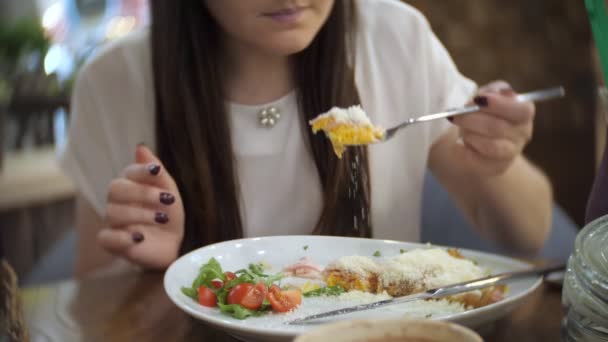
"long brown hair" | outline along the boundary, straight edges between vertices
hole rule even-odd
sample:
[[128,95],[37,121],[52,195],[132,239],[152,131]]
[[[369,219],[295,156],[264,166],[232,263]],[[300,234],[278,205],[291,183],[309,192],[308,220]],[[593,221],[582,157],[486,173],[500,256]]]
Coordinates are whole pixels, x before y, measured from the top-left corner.
[[[152,0],[151,4],[152,14],[151,42],[155,97],[157,147],[159,156],[176,181],[185,206],[186,220],[182,252],[215,242],[243,237],[243,230],[239,206],[239,188],[230,136],[229,119],[225,105],[224,82],[220,70],[222,54],[220,29],[206,8],[204,1],[180,1]],[[360,103],[354,80],[353,64],[347,62],[354,44],[355,23],[354,0],[336,0],[328,19],[309,47],[294,56],[294,76],[302,127],[308,131],[308,145],[315,161],[323,192],[323,208],[316,227],[310,227],[316,234],[371,237],[369,169],[366,150],[362,148],[349,148],[341,160],[335,157],[328,139],[320,135],[314,136],[307,127],[310,119],[334,106],[348,106]]]

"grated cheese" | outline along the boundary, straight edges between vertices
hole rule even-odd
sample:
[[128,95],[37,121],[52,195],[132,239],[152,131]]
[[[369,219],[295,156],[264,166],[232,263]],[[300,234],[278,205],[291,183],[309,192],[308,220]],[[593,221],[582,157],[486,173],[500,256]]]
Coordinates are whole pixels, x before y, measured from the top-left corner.
[[345,108],[334,107],[327,112],[318,116],[318,119],[327,118],[333,118],[336,123],[353,123],[359,125],[371,125],[371,121],[363,109],[358,105]]
[[471,261],[464,259],[456,258],[448,254],[445,250],[437,248],[431,249],[416,249],[385,260],[382,266],[382,272],[380,275],[380,280],[384,286],[397,283],[407,283],[416,284],[426,289],[438,287],[451,284],[483,277],[488,273]]
[[[332,310],[340,309],[356,305],[374,302],[390,298],[388,294],[384,293],[380,294],[375,294],[358,291],[352,291],[341,294],[340,296],[304,298],[302,304],[295,310],[285,313],[270,313],[264,316],[248,318],[244,323],[255,327],[274,328],[284,327],[285,323],[293,320],[320,313]],[[429,318],[435,319],[466,311],[464,306],[460,303],[453,303],[446,300],[434,300],[428,301],[420,300],[398,305],[383,307],[375,310],[358,312],[352,314],[348,314],[321,321],[326,322],[334,320],[367,318],[379,315],[383,317],[404,318],[416,318],[420,319]],[[289,326],[295,329],[303,329],[307,326]]]
[[325,270],[345,270],[352,273],[362,276],[366,276],[370,273],[378,274],[381,270],[380,265],[376,262],[368,257],[364,256],[345,256],[326,266]]

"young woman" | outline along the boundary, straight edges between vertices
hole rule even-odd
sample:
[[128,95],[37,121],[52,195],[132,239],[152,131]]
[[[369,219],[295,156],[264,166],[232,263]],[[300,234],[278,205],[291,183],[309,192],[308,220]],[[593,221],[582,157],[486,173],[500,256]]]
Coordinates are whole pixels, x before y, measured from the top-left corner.
[[[477,91],[474,83],[462,76],[422,15],[405,4],[391,0],[277,0],[169,1],[153,0],[151,29],[131,36],[103,49],[80,73],[73,99],[73,116],[69,141],[61,162],[80,190],[77,215],[80,240],[77,273],[85,273],[122,259],[146,268],[165,268],[182,253],[210,243],[247,236],[298,234],[328,234],[417,241],[419,237],[421,195],[424,172],[428,166],[483,235],[525,252],[541,248],[550,226],[551,190],[547,178],[520,154],[532,135],[534,105],[515,102],[515,93],[505,82],[496,82]],[[452,120],[436,121],[409,128],[388,142],[364,148],[349,148],[342,159],[336,158],[326,137],[312,134],[306,122],[334,106],[361,104],[374,122],[387,128],[407,118],[463,105],[473,98],[484,110]],[[259,117],[276,119],[274,125],[262,125]]]

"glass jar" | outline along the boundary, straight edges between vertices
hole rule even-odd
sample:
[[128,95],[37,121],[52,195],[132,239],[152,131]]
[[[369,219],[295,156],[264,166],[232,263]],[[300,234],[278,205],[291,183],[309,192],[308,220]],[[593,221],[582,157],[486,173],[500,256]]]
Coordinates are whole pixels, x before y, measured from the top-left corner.
[[569,258],[563,286],[562,301],[566,312],[562,327],[562,341],[574,341],[593,342],[608,341],[608,214],[591,222],[579,233],[576,239],[574,252]]

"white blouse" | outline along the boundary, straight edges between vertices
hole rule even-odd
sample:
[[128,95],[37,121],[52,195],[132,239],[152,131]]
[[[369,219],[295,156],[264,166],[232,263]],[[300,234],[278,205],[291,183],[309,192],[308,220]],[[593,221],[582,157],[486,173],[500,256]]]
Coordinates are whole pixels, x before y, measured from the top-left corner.
[[[72,99],[72,117],[68,142],[60,157],[63,168],[99,215],[104,215],[108,184],[124,167],[133,162],[135,145],[142,141],[155,150],[154,105],[149,31],[144,30],[104,47],[80,72]],[[362,105],[374,123],[388,128],[411,117],[462,105],[470,99],[476,88],[475,84],[461,75],[444,47],[437,39],[423,15],[411,7],[396,0],[357,0],[359,27],[356,40],[355,77]],[[298,116],[295,96],[293,92],[273,102],[259,106],[229,105],[232,136],[240,187],[241,212],[246,236],[309,234],[320,216],[322,204],[321,186],[313,159],[306,147],[304,134]],[[385,143],[369,147],[373,236],[377,238],[415,241],[419,240],[422,186],[430,146],[450,124],[445,119],[411,127]],[[257,116],[260,109],[273,105],[281,110],[282,117],[272,129],[260,127]]]

